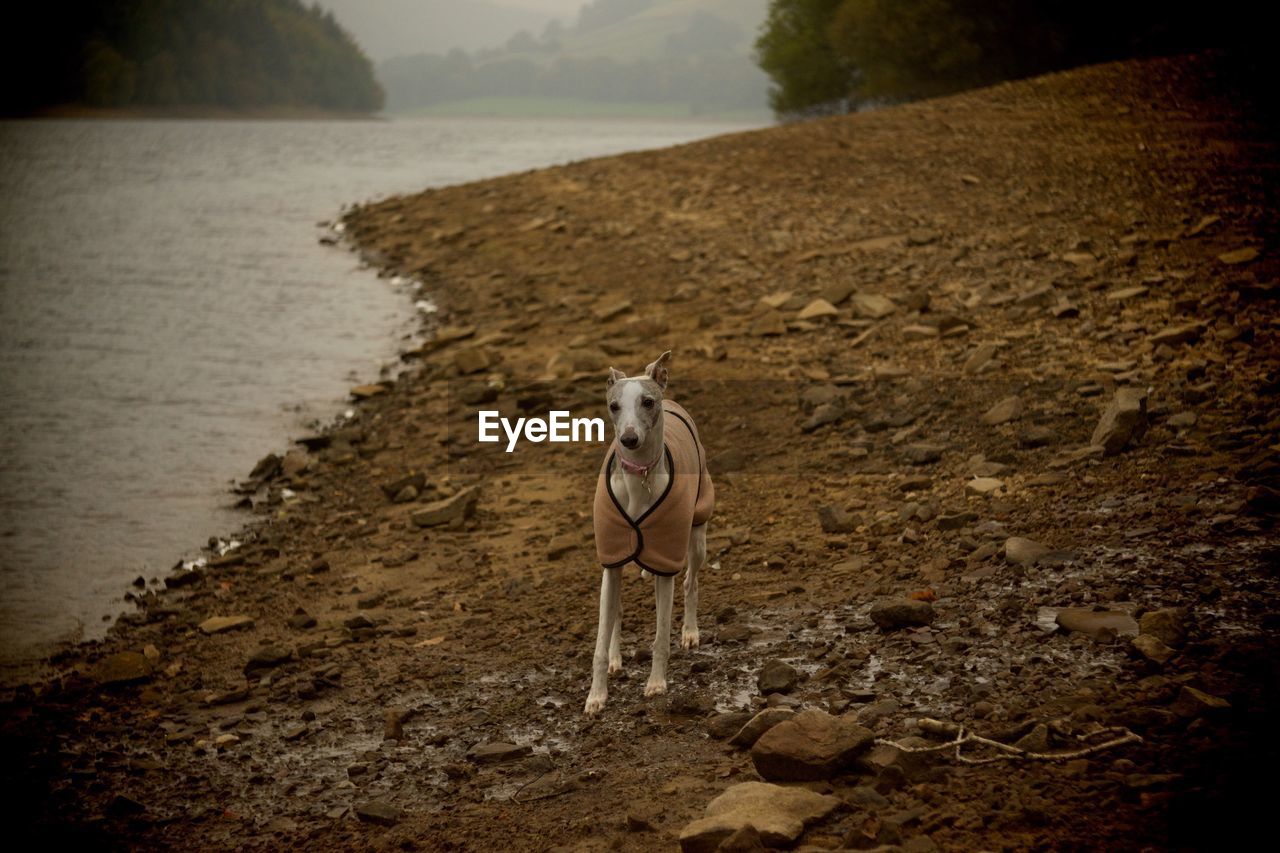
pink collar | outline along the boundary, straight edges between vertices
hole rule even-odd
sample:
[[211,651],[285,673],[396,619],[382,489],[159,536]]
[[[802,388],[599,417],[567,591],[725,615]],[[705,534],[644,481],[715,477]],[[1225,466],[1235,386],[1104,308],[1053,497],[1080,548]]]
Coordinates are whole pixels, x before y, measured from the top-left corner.
[[656,458],[651,462],[646,465],[642,465],[628,461],[621,453],[617,453],[617,457],[624,470],[628,473],[639,476],[643,478],[648,476],[649,472],[660,462],[663,456],[661,448]]

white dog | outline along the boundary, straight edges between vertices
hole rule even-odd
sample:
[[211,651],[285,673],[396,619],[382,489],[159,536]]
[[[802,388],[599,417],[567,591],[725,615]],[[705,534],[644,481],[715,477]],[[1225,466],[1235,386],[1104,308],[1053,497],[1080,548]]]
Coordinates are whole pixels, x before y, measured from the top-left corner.
[[628,377],[611,368],[607,384],[607,402],[616,438],[606,454],[595,493],[594,522],[598,561],[603,568],[599,612],[599,626],[593,661],[592,683],[584,711],[589,716],[599,713],[607,700],[607,675],[621,670],[621,567],[634,562],[646,574],[655,576],[656,626],[651,672],[645,690],[645,697],[666,693],[674,576],[686,567],[684,584],[685,603],[681,644],[686,650],[700,644],[697,621],[698,573],[706,561],[706,525],[714,507],[714,487],[706,468],[706,457],[693,420],[681,406],[663,396],[667,383],[669,350],[648,366],[642,376]]

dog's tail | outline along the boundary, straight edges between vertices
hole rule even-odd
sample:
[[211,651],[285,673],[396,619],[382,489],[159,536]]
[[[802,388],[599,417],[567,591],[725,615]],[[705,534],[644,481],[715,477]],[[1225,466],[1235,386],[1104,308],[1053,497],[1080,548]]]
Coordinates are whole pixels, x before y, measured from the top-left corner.
[[640,571],[640,578],[645,581],[649,581],[655,578],[656,576],[647,570],[642,568]]

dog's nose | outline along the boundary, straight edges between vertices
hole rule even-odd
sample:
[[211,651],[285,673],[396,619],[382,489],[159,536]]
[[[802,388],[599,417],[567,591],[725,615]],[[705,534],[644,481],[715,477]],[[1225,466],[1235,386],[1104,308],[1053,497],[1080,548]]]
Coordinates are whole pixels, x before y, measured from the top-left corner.
[[639,445],[639,439],[637,435],[632,433],[630,434],[623,435],[620,439],[621,444],[628,449],[633,449]]

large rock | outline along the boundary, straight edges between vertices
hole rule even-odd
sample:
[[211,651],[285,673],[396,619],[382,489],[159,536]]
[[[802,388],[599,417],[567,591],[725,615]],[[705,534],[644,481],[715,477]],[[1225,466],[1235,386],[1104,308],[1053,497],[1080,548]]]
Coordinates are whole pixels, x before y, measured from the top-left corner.
[[860,754],[870,747],[874,739],[872,732],[861,726],[850,716],[835,717],[821,710],[805,710],[767,730],[752,747],[752,757],[756,770],[763,778],[773,781],[804,781],[828,779],[846,770]]
[[467,487],[450,497],[427,504],[420,510],[411,514],[411,520],[417,527],[429,527],[445,525],[462,521],[473,515],[479,496],[479,490],[475,487]]
[[758,676],[757,685],[761,694],[766,695],[773,693],[787,693],[795,687],[800,678],[800,674],[795,668],[780,660],[774,659],[765,664]]
[[1175,700],[1169,707],[1172,712],[1183,717],[1191,718],[1220,713],[1228,710],[1232,707],[1227,700],[1217,697],[1195,688],[1184,685]]
[[905,598],[896,598],[878,601],[872,607],[869,614],[871,619],[877,626],[886,631],[909,627],[925,626],[933,621],[935,614],[932,606],[929,602]]
[[121,652],[109,656],[99,661],[91,670],[90,674],[94,681],[104,686],[120,686],[145,681],[151,678],[153,671],[152,665],[142,653],[134,652]]
[[729,741],[730,745],[740,748],[747,749],[751,748],[764,733],[778,724],[792,718],[795,713],[791,708],[776,707],[763,710],[751,717],[733,736]]
[[1118,637],[1136,637],[1139,632],[1138,623],[1129,614],[1119,611],[1097,611],[1086,608],[1065,608],[1057,612],[1056,620],[1057,624],[1067,630],[1083,634],[1096,641],[1113,640]]
[[1146,405],[1147,395],[1144,389],[1126,387],[1117,390],[1112,400],[1104,411],[1091,439],[1091,445],[1102,447],[1104,454],[1108,456],[1120,453],[1132,440],[1140,435],[1146,429]]
[[772,848],[788,846],[799,838],[807,824],[822,819],[838,808],[841,802],[837,797],[821,795],[803,788],[787,787],[759,782],[745,782],[731,787],[707,805],[704,817],[694,821],[681,830],[679,840],[683,853],[708,853],[717,849],[721,843],[743,827],[754,826],[764,845]]

